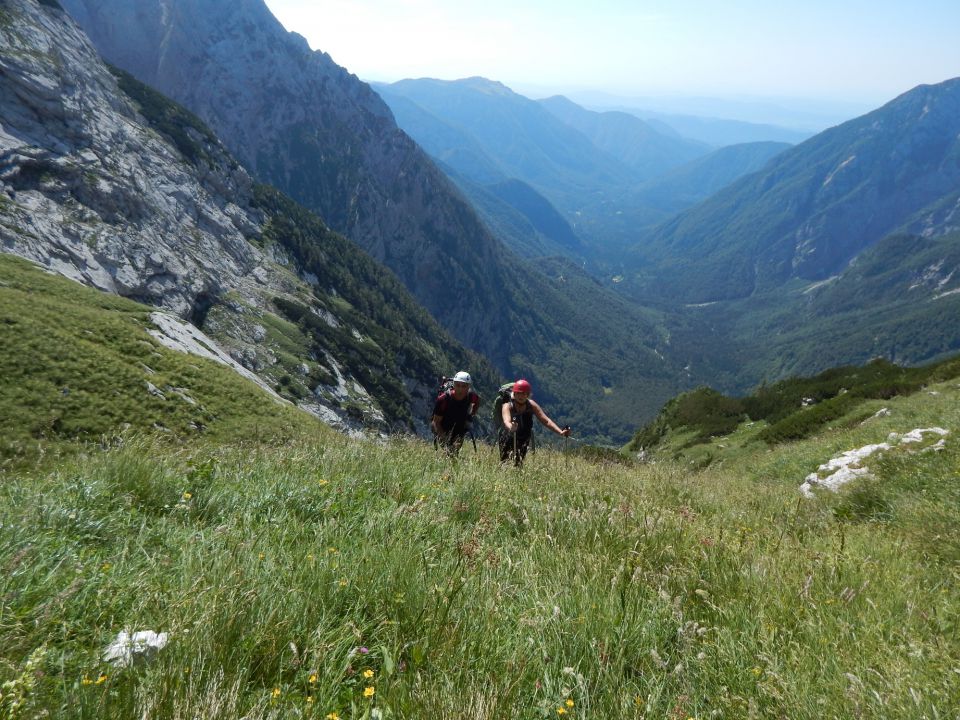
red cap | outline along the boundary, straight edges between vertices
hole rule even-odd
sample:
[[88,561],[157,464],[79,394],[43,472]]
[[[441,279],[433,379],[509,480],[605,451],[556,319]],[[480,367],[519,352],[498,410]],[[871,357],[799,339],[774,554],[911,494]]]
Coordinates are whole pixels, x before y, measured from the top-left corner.
[[525,379],[518,379],[513,385],[512,392],[522,392],[531,393],[532,389],[530,383]]

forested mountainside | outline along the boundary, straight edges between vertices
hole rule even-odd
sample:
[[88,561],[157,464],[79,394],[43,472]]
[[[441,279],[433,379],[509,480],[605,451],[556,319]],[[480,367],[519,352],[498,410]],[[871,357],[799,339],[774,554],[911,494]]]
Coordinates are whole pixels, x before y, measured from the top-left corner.
[[960,78],[914,89],[873,112],[823,132],[778,156],[764,169],[739,180],[645,236],[635,249],[635,269],[625,285],[635,297],[695,303],[746,297],[752,293],[773,288],[791,279],[821,281],[841,271],[856,255],[907,224],[930,237],[958,227],[954,217],[960,195]]
[[632,253],[624,253],[617,288],[638,301],[678,310],[692,326],[710,330],[722,339],[708,354],[715,367],[736,368],[723,386],[729,391],[746,391],[762,380],[815,372],[876,357],[909,364],[932,361],[960,349],[960,336],[957,332],[956,261],[960,175],[960,112],[960,79],[917,88],[873,112],[826,131],[800,145],[776,154],[763,169],[735,182],[651,232],[643,233]]
[[733,362],[741,369],[743,390],[762,380],[818,372],[840,364],[863,363],[877,357],[901,364],[911,365],[936,361],[960,352],[960,231],[932,237],[895,232],[864,252],[839,274],[819,283],[792,282],[776,290],[742,300],[689,309],[691,316],[699,315],[702,322],[710,323],[728,339]]
[[[3,251],[20,255],[85,284],[163,309],[172,316],[159,325],[189,334],[186,321],[215,341],[264,385],[340,428],[387,431],[423,429],[438,377],[455,367],[470,366],[481,384],[494,385],[499,378],[487,362],[464,349],[421,308],[391,273],[306,211],[271,188],[256,184],[197,118],[125,73],[107,69],[81,30],[61,9],[28,0],[9,0],[0,14],[0,158],[0,235]],[[66,347],[64,353],[85,351]]]

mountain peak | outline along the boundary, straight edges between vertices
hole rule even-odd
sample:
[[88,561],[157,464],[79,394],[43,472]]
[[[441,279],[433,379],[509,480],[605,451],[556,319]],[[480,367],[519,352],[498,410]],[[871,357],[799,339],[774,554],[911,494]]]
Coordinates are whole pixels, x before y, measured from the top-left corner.
[[504,84],[498,81],[488,79],[481,76],[472,76],[455,82],[478,91],[483,92],[508,96],[513,96],[517,94],[510,88]]

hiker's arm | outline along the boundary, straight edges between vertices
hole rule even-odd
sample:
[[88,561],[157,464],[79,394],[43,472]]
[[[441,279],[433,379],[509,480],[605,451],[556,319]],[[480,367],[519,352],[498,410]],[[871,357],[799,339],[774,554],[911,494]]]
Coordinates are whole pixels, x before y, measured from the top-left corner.
[[569,428],[562,429],[551,419],[547,416],[540,406],[532,401],[530,401],[534,413],[540,422],[549,429],[557,434],[564,436],[568,436],[570,432]]
[[441,437],[444,433],[442,426],[442,416],[436,414],[432,416],[431,425],[434,434]]
[[506,429],[511,432],[515,430],[513,419],[510,410],[509,402],[504,402],[501,408],[501,418]]
[[480,396],[473,392],[471,399],[471,405],[469,415],[471,419],[475,416],[478,410],[480,403]]

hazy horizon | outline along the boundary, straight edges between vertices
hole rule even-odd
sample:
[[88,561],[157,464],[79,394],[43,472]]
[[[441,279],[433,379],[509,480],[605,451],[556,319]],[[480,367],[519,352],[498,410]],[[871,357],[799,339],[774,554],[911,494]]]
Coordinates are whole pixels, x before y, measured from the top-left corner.
[[384,82],[426,77],[448,80],[480,76],[501,82],[522,94],[565,94],[574,99],[584,92],[604,93],[624,98],[714,98],[747,105],[765,101],[790,109],[814,108],[816,115],[841,117],[873,109],[920,84],[934,84],[960,75],[960,46],[955,37],[960,24],[960,3],[935,0],[908,3],[885,0],[836,4],[820,0],[782,5],[746,0],[719,5],[702,0],[639,3],[620,0],[599,0],[589,5],[553,0],[490,0],[481,4],[447,0],[265,0],[269,8],[286,28],[304,36],[312,48],[326,52],[339,64],[364,80]]

